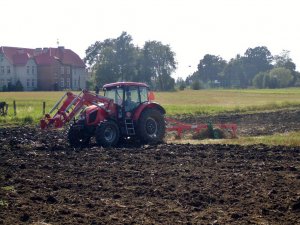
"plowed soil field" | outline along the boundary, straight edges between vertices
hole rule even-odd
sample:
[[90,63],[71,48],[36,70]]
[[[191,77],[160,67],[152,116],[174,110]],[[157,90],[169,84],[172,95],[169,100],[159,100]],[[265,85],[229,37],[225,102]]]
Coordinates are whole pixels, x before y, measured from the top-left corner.
[[[268,146],[261,145],[249,146],[225,145],[186,145],[165,144],[150,146],[129,145],[116,148],[104,149],[93,145],[88,148],[74,149],[67,144],[64,131],[44,131],[31,127],[0,128],[0,224],[117,224],[289,224],[300,224],[300,147]],[[281,127],[279,115],[276,120],[271,122],[270,115],[260,116],[266,125],[272,127]],[[240,121],[240,134],[253,135],[255,130],[243,126],[241,116]],[[300,128],[299,123],[287,119],[284,123],[289,123],[292,131]],[[282,112],[282,116],[287,118],[300,116],[299,111],[293,111],[289,114]],[[259,118],[259,115],[248,115],[249,118]],[[253,123],[261,124],[258,119],[253,119]]]

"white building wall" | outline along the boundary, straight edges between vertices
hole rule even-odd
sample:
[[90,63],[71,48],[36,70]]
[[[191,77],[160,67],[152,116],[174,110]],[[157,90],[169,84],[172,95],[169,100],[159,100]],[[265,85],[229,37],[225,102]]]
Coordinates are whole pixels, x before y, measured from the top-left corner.
[[2,92],[3,86],[5,86],[7,87],[9,82],[13,85],[15,85],[16,81],[16,74],[15,69],[14,67],[4,55],[0,55],[0,89]]
[[32,91],[36,89],[37,87],[37,66],[34,60],[33,59],[29,59],[31,60],[28,60],[26,65],[22,66],[17,66],[16,69],[16,80],[20,80],[24,89],[24,91]]
[[86,72],[85,68],[73,67],[72,70],[72,88],[73,90],[86,89]]

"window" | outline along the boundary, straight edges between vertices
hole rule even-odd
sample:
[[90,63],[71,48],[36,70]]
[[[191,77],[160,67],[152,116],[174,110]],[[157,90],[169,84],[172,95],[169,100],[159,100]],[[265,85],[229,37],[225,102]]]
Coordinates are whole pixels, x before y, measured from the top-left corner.
[[4,79],[1,79],[0,84],[2,86],[4,86]]
[[64,68],[65,67],[61,66],[61,75],[65,74],[64,73]]
[[76,80],[75,78],[73,86],[76,87],[76,83],[77,85]]
[[61,87],[62,88],[64,88],[64,78],[61,78],[61,83],[60,81]]
[[66,87],[69,88],[70,88],[70,78],[67,78],[66,81]]
[[113,99],[116,104],[121,105],[122,105],[123,99],[123,88],[115,88],[111,89],[105,90],[105,94],[104,92],[105,97],[112,99]]
[[10,74],[11,73],[10,66],[7,66],[7,74]]
[[29,74],[30,68],[31,67],[27,66],[27,74]]
[[32,66],[32,74],[35,74],[35,68],[36,67]]
[[126,94],[125,95],[125,111],[131,111],[140,103],[139,96],[139,91],[138,87],[127,87],[125,90]]
[[35,81],[36,80],[32,79],[32,87],[36,86],[35,85]]
[[4,66],[1,66],[1,68],[0,73],[3,74],[4,74]]
[[66,66],[66,73],[69,74],[70,74],[70,67],[68,66]]
[[30,87],[30,79],[27,79],[27,87]]
[[146,87],[140,87],[140,92],[141,102],[145,102],[148,101],[148,91]]

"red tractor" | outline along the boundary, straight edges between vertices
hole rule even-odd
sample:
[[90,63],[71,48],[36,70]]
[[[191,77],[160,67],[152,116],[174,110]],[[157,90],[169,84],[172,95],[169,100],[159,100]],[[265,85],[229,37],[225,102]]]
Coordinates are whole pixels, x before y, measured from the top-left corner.
[[[97,95],[88,91],[84,90],[78,95],[68,92],[58,101],[50,112],[41,121],[41,128],[43,129],[52,127],[59,128],[70,121],[74,120],[68,131],[68,138],[70,145],[76,147],[85,146],[89,144],[91,137],[95,137],[97,144],[104,147],[116,146],[121,139],[130,139],[134,138],[138,139],[143,143],[152,144],[161,143],[164,137],[166,128],[164,116],[165,112],[164,108],[157,103],[153,102],[153,93],[149,91],[149,87],[145,83],[129,82],[118,82],[104,85],[104,96]],[[52,118],[50,114],[56,109],[58,110]]]

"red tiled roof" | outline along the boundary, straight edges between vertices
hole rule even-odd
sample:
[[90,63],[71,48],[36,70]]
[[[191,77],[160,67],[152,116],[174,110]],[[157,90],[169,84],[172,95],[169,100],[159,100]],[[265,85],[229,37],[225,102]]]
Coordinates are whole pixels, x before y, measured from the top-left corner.
[[0,52],[2,52],[8,59],[12,64],[17,65],[25,65],[30,58],[36,59],[35,60],[38,65],[49,65],[53,64],[56,60],[60,61],[62,64],[75,66],[85,68],[85,65],[83,61],[76,53],[69,49],[65,49],[62,47],[55,48],[33,49],[24,48],[10,47],[1,47]]
[[19,54],[13,55],[13,64],[16,65],[26,65],[27,61],[30,59],[30,55],[27,53],[21,53],[23,54]]

